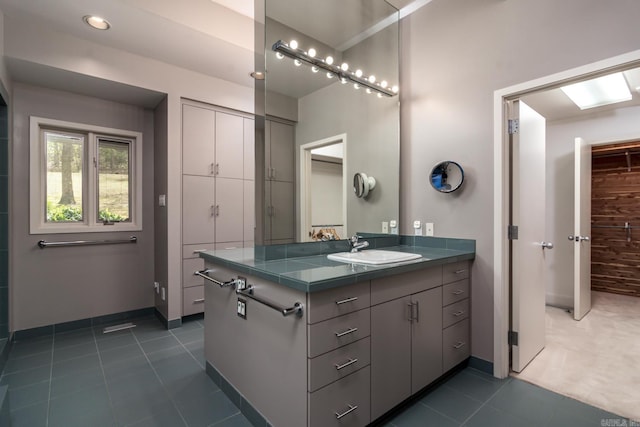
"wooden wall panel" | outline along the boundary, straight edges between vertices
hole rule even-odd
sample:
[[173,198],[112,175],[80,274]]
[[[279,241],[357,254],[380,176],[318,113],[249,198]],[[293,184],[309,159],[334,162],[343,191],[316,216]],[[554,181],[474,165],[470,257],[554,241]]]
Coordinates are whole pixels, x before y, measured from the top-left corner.
[[[592,179],[592,230],[591,234],[592,262],[592,290],[636,296],[640,296],[640,143],[602,146],[593,148]],[[629,223],[632,229],[624,230],[625,223]],[[608,228],[614,226],[620,228]]]

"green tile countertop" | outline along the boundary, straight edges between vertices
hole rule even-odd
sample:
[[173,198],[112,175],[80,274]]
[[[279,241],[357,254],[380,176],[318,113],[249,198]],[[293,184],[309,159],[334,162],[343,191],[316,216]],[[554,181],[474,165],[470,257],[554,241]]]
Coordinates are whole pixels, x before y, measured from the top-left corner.
[[[329,260],[326,254],[347,251],[341,244],[326,253],[307,256],[284,257],[277,259],[267,260],[256,258],[259,248],[232,249],[200,252],[200,256],[208,262],[225,267],[243,274],[255,276],[308,293],[315,292],[373,279],[465,260],[475,259],[475,241],[471,240],[433,238],[420,242],[404,238],[397,241],[398,245],[390,246],[372,245],[380,249],[421,254],[422,258],[404,262],[378,266],[346,263]],[[430,246],[422,246],[426,242]],[[296,245],[286,245],[291,247]]]

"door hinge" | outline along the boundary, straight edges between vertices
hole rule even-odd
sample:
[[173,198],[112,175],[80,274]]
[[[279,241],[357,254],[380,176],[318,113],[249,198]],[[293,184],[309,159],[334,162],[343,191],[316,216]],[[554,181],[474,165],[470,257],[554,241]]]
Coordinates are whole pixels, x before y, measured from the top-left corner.
[[519,120],[517,119],[512,119],[508,120],[508,133],[510,134],[514,134],[519,132]]
[[518,226],[513,225],[509,225],[508,228],[508,240],[517,240],[518,238]]
[[508,345],[512,346],[513,345],[518,345],[518,332],[513,331],[509,331],[508,334]]

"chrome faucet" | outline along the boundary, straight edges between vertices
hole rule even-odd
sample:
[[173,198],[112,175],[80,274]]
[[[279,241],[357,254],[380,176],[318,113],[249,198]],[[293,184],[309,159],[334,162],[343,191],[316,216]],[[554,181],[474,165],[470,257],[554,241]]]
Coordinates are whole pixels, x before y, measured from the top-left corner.
[[361,237],[356,234],[349,239],[349,243],[351,248],[351,253],[357,253],[359,249],[361,249],[365,248],[369,246],[369,242],[367,241],[359,242],[359,238]]

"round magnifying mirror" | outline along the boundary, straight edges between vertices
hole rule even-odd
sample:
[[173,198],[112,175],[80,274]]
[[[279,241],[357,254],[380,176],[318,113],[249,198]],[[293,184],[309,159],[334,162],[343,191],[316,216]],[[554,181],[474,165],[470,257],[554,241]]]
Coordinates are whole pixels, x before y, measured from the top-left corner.
[[367,175],[363,173],[355,173],[353,180],[353,187],[356,197],[361,198],[366,198],[371,190],[375,187],[376,182],[374,178]]
[[435,166],[431,171],[430,182],[433,188],[440,192],[449,193],[454,191],[460,188],[464,180],[464,172],[462,168],[458,163],[451,161],[443,161]]

